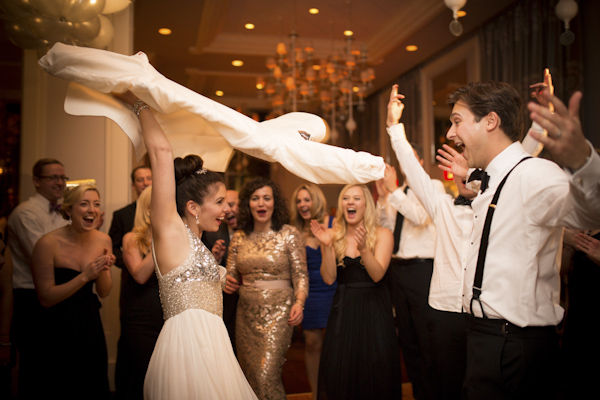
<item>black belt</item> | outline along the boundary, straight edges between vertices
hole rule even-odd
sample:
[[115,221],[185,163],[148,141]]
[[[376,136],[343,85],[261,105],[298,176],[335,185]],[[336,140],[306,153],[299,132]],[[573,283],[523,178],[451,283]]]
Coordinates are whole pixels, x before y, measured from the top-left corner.
[[403,259],[395,257],[392,257],[391,262],[399,266],[409,265],[419,263],[426,263],[433,262],[433,259],[427,258],[419,258]]
[[556,334],[556,326],[540,326],[520,327],[515,325],[504,319],[481,318],[473,316],[472,314],[465,314],[466,318],[466,327],[470,330],[486,334],[501,336],[509,334],[513,334],[519,336],[534,336],[532,337],[544,336],[550,334]]

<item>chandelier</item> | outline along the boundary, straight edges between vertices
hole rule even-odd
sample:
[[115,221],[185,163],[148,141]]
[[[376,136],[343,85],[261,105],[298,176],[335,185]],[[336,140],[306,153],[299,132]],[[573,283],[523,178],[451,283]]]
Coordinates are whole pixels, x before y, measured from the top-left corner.
[[315,52],[311,42],[301,46],[298,34],[293,30],[289,36],[289,43],[278,42],[275,56],[267,58],[266,63],[269,73],[267,79],[258,77],[257,86],[260,96],[267,96],[271,103],[274,117],[292,111],[302,111],[311,112],[322,116],[330,123],[333,141],[337,136],[336,123],[342,122],[351,135],[357,127],[353,117],[353,109],[356,105],[360,111],[364,110],[364,99],[369,88],[371,88],[375,77],[374,70],[367,65],[367,52],[364,44],[359,50],[354,46],[352,31],[346,31],[345,47],[319,60],[315,56]]

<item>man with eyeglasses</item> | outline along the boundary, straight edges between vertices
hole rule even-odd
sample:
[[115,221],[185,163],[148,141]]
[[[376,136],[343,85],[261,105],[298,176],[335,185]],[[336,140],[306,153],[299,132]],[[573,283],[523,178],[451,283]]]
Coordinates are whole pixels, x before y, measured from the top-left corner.
[[40,237],[67,224],[60,212],[60,201],[65,190],[68,178],[61,162],[55,159],[45,158],[37,161],[33,168],[33,183],[37,192],[27,200],[18,205],[9,216],[7,228],[8,245],[12,256],[13,266],[13,287],[14,299],[11,338],[19,354],[19,399],[38,398],[42,395],[39,380],[43,372],[37,369],[44,352],[39,346],[39,335],[43,334],[38,325],[41,320],[42,307],[37,299],[31,271],[31,257],[34,246]]

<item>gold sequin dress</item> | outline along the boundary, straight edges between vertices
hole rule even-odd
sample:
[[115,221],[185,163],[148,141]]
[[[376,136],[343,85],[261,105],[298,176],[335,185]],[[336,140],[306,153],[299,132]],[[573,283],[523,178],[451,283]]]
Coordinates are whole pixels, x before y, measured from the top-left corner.
[[165,322],[157,341],[147,371],[144,386],[144,396],[145,400],[248,399],[257,399],[246,379],[234,355],[228,334],[222,319],[222,292],[226,277],[226,270],[217,264],[212,254],[192,231],[188,229],[190,252],[183,264],[162,276],[156,266],[160,296]]
[[239,292],[236,325],[236,345],[239,362],[251,386],[261,400],[280,400],[286,398],[282,380],[282,369],[287,351],[291,342],[293,329],[287,322],[296,294],[300,291],[308,292],[308,276],[306,266],[305,244],[299,231],[290,225],[284,225],[280,230],[247,234],[241,230],[235,233],[230,244],[228,260],[228,273],[242,282]]

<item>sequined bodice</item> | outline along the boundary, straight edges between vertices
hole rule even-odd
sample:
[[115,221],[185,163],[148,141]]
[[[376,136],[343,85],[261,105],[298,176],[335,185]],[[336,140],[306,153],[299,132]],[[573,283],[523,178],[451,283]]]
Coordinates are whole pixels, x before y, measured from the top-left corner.
[[159,292],[165,320],[189,309],[201,309],[221,317],[223,309],[222,294],[226,279],[226,270],[217,263],[211,252],[192,231],[187,228],[190,247],[190,251],[184,263],[165,274],[161,275],[154,255],[155,266],[159,284]]

